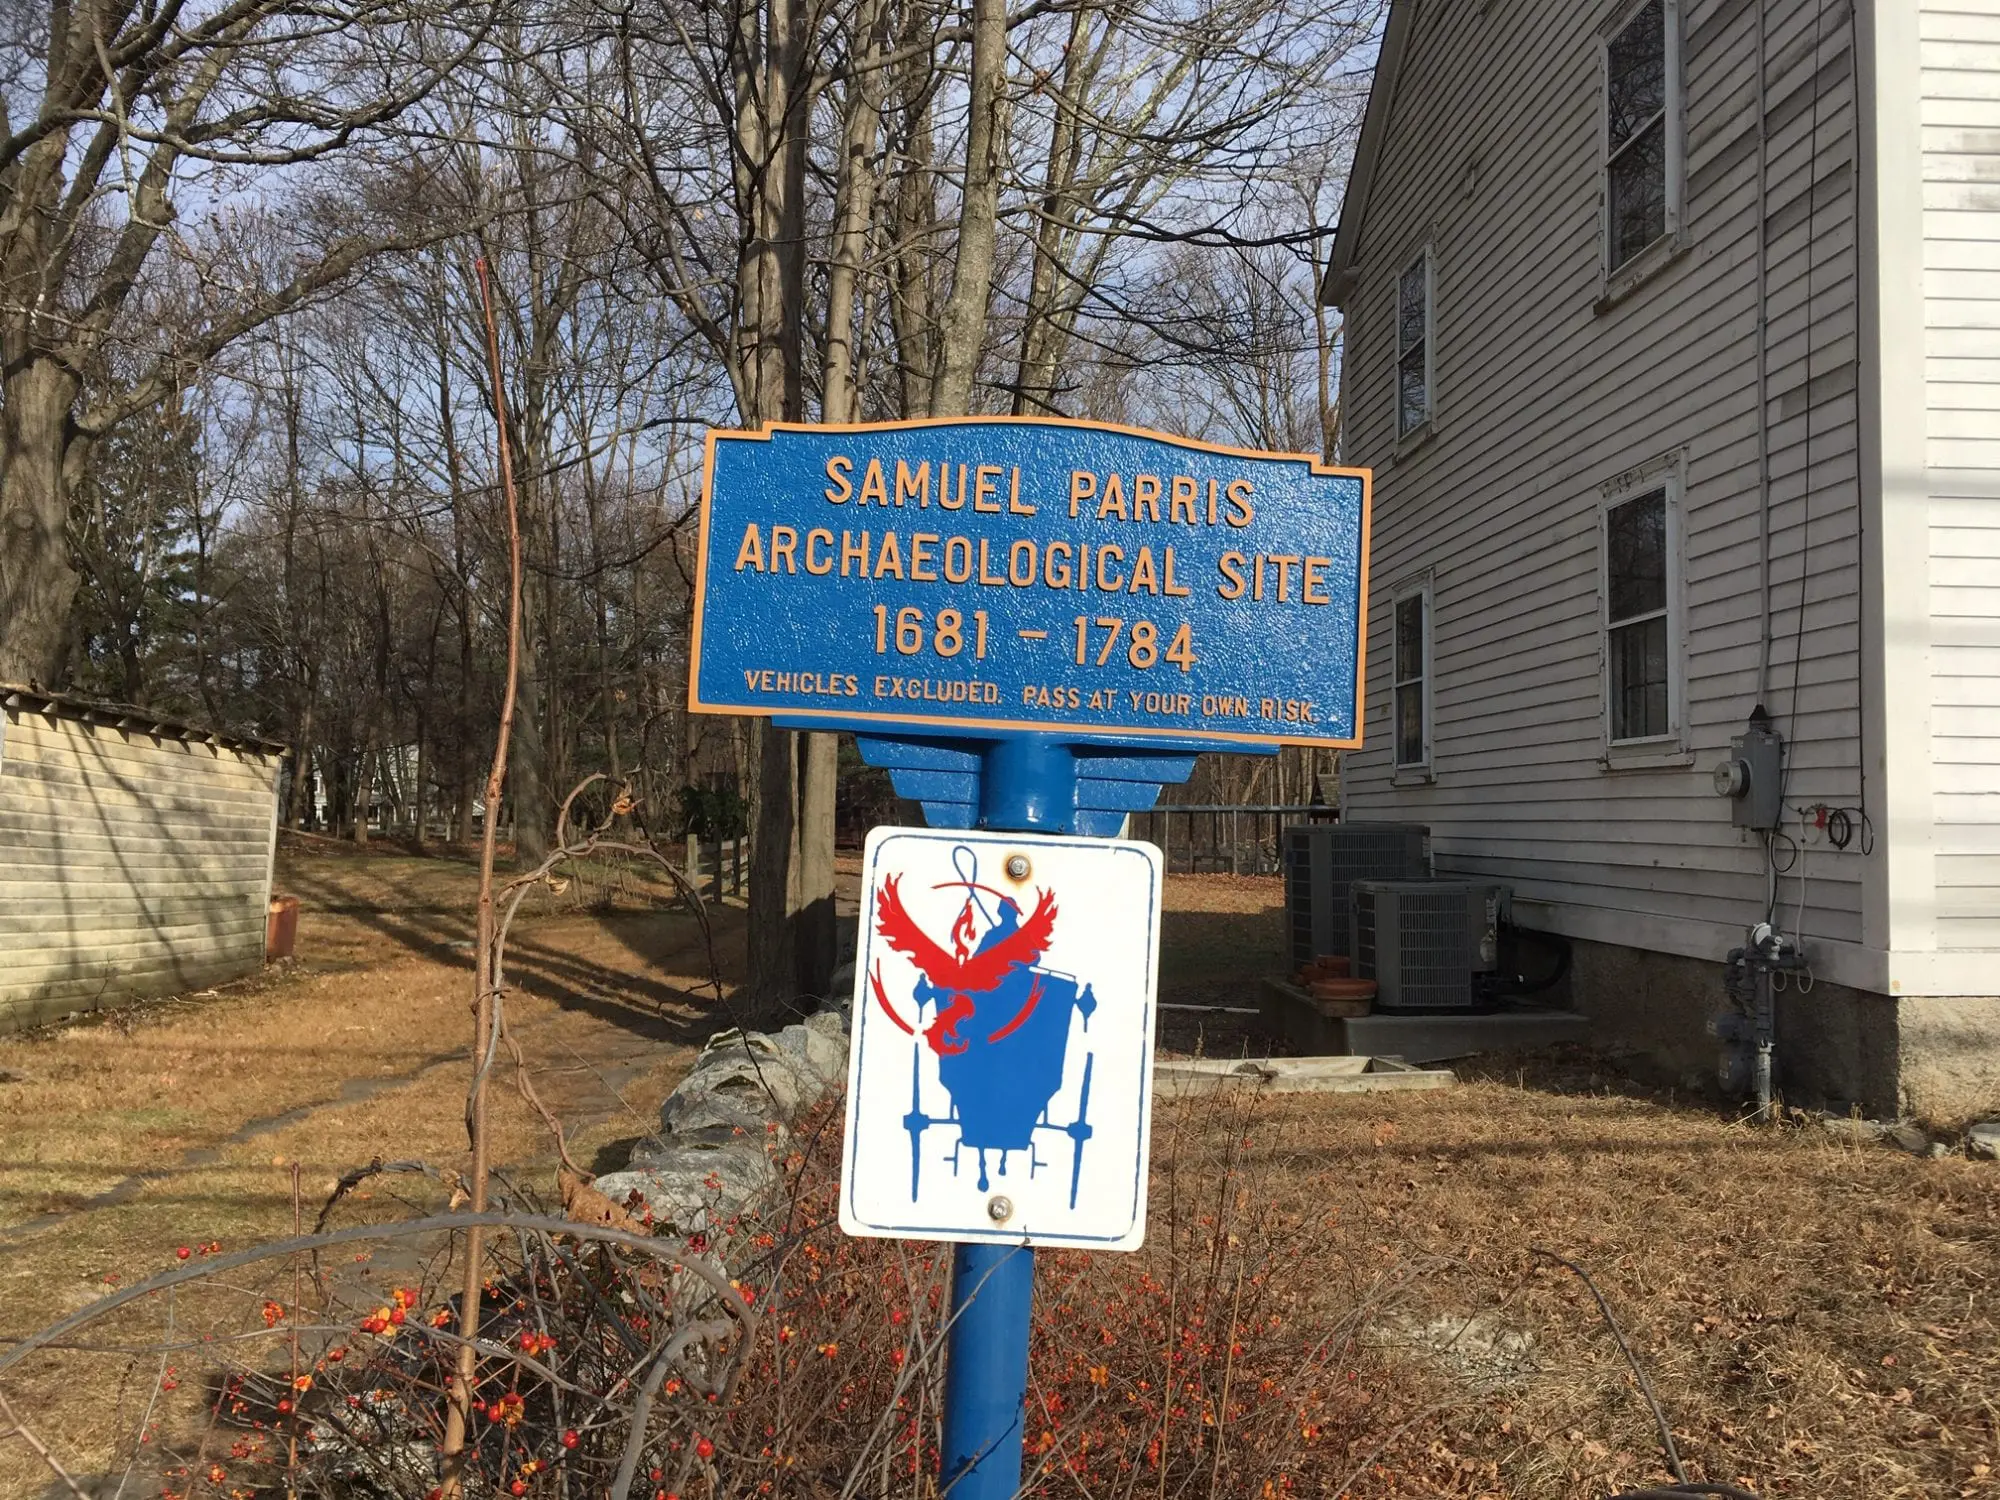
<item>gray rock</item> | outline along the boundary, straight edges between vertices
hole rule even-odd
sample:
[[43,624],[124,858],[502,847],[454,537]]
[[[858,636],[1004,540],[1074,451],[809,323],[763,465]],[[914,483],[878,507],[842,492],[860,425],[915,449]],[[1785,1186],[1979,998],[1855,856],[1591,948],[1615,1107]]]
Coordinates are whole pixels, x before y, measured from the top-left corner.
[[[691,1074],[664,1102],[661,1113],[662,1133],[677,1139],[719,1141],[740,1137],[761,1137],[771,1117],[758,1107],[761,1101],[742,1090],[715,1091],[709,1084],[719,1080]],[[723,1076],[734,1079],[735,1072]]]
[[594,1185],[621,1205],[636,1191],[663,1229],[721,1235],[730,1221],[755,1209],[781,1181],[772,1157],[790,1149],[789,1123],[846,1078],[848,1030],[840,1014],[822,1012],[773,1036],[731,1029],[710,1037],[691,1071],[661,1107],[661,1134],[641,1140],[632,1150],[628,1170],[600,1177]]
[[635,1191],[660,1228],[686,1232],[684,1225],[706,1216],[706,1206],[697,1194],[688,1190],[684,1182],[646,1168],[629,1167],[622,1171],[604,1174],[593,1181],[592,1186],[622,1207],[627,1207]]
[[1850,1144],[1871,1144],[1882,1141],[1888,1133],[1888,1127],[1881,1122],[1840,1115],[1826,1115],[1821,1120],[1822,1128],[1836,1140]]
[[716,1143],[648,1138],[635,1146],[628,1170],[598,1178],[593,1186],[621,1204],[635,1188],[651,1209],[657,1223],[685,1233],[723,1223],[753,1207],[778,1182],[778,1173],[759,1139]]
[[663,1111],[663,1129],[673,1131],[676,1112],[690,1107],[675,1101],[703,1094],[711,1095],[739,1115],[761,1122],[772,1119],[788,1123],[825,1093],[827,1082],[800,1057],[789,1053],[765,1034],[730,1032],[712,1038]]
[[1966,1146],[1969,1153],[1976,1158],[2000,1159],[2000,1120],[1975,1124],[1967,1131]]
[[1512,1329],[1485,1314],[1462,1317],[1446,1315],[1426,1323],[1408,1314],[1395,1314],[1383,1320],[1368,1340],[1385,1347],[1415,1346],[1458,1374],[1481,1384],[1499,1386],[1518,1382],[1536,1373],[1540,1364],[1533,1334]]
[[830,1034],[825,1027],[816,1030],[808,1025],[795,1024],[785,1027],[778,1035],[777,1040],[786,1053],[799,1059],[828,1086],[844,1082],[847,1070],[848,1048],[844,1027]]
[[1931,1142],[1927,1134],[1919,1127],[1906,1123],[1900,1123],[1888,1128],[1886,1138],[1890,1143],[1907,1152],[1917,1155],[1928,1155]]

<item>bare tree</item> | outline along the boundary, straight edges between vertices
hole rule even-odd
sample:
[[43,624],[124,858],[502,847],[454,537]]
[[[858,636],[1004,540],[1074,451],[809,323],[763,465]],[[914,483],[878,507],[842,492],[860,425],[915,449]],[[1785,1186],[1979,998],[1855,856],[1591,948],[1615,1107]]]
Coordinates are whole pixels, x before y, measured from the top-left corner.
[[[507,791],[523,855],[534,861],[553,810],[548,789],[607,762],[645,788],[656,819],[679,786],[718,778],[754,796],[750,993],[766,1013],[826,987],[832,966],[836,740],[750,722],[692,724],[685,712],[692,492],[700,426],[1011,411],[1104,416],[1260,445],[1327,450],[1337,438],[1329,330],[1313,306],[1310,275],[1359,105],[1355,68],[1382,0],[646,0],[600,9],[510,0],[504,11],[447,10],[435,0],[223,0],[215,12],[72,11],[46,0],[0,78],[0,675],[55,677],[87,636],[95,681],[189,700],[300,747],[289,821],[328,814],[359,835],[377,801],[397,827],[447,805],[458,837],[472,834],[507,648],[497,593],[508,550],[496,464],[478,441],[498,396],[509,414],[523,547],[523,607]],[[127,544],[147,506],[89,491],[92,455],[167,422],[194,445],[201,476],[189,520],[187,609],[134,611],[168,551]],[[490,264],[508,391],[492,392],[488,342],[470,267]],[[75,609],[75,557],[103,574]],[[207,452],[238,451],[224,495]],[[114,614],[136,644],[128,663],[110,647]]]
[[[63,540],[90,449],[121,421],[154,406],[232,341],[339,282],[382,246],[422,236],[421,220],[386,223],[351,209],[309,217],[320,167],[379,143],[394,120],[472,53],[482,36],[479,9],[426,0],[234,0],[204,8],[179,0],[139,7],[128,0],[53,1],[24,13],[0,63],[0,679],[58,680],[64,671],[70,605],[78,583]],[[204,296],[178,329],[135,327],[130,314],[150,261],[164,250],[187,263]],[[311,232],[286,236],[285,252],[261,264],[238,253],[240,220],[258,212],[313,223]],[[130,379],[86,397],[87,371],[115,345],[129,365]]]

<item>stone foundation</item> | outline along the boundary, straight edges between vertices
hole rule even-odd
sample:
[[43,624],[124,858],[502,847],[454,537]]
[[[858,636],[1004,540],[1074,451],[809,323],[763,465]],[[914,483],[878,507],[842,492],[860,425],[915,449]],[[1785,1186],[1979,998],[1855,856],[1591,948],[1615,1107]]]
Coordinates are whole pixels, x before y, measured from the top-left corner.
[[1908,1113],[1952,1123],[2000,1114],[2000,997],[1904,997],[1897,1001],[1900,1021],[1900,1088]]
[[[1858,1111],[1875,1118],[1915,1117],[1955,1123],[2000,1111],[2000,997],[1891,997],[1820,981],[1804,994],[1791,989],[1778,994],[1775,1066],[1778,1089],[1789,1104]],[[1573,970],[1558,994],[1592,1019],[1594,1039],[1644,1076],[1697,1091],[1714,1094],[1719,1043],[1705,1032],[1708,1018],[1724,1007],[1721,963],[1575,939]]]

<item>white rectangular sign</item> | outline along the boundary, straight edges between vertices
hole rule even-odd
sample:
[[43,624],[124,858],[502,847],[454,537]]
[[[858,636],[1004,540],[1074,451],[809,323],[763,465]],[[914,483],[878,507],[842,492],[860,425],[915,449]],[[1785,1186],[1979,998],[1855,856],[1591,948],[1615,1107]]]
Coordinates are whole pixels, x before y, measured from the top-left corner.
[[1132,1250],[1144,1239],[1163,861],[1159,849],[1141,842],[948,830],[875,828],[865,846],[840,1212],[842,1229],[854,1235]]

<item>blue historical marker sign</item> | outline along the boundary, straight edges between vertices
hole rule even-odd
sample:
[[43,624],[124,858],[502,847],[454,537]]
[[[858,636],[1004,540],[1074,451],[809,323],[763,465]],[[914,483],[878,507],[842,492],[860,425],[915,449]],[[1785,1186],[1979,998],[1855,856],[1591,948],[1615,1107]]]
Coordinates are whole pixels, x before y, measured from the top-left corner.
[[857,426],[789,426],[709,435],[701,517],[690,707],[699,710],[1000,733],[1045,730],[1353,747],[1360,742],[1370,477],[1303,457],[1238,450],[1109,425],[1049,419],[970,418]]

